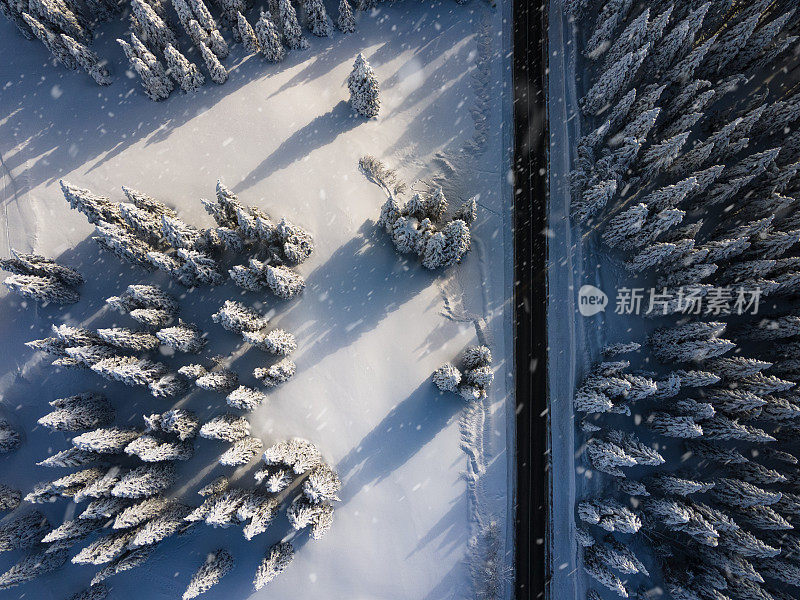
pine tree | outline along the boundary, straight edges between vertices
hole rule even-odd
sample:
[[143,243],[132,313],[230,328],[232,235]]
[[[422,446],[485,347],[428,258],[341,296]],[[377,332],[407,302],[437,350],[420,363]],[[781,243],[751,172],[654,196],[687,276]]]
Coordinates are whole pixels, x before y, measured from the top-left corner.
[[748,508],[754,506],[768,506],[779,501],[781,497],[781,492],[771,492],[740,480],[727,478],[719,478],[714,480],[715,484],[711,491],[716,500],[725,505],[740,508]]
[[156,47],[160,50],[164,50],[168,46],[177,44],[174,34],[165,22],[145,0],[131,0],[131,18],[135,24],[133,28],[140,36],[144,42]]
[[255,54],[259,52],[260,48],[258,40],[252,27],[242,13],[237,11],[236,14],[238,32],[244,48],[245,52],[249,54]]
[[595,28],[591,36],[586,45],[585,52],[589,57],[594,57],[601,52],[607,45],[618,26],[625,20],[630,10],[632,4],[632,0],[610,0],[605,3],[597,19]]
[[337,494],[341,488],[341,482],[335,470],[326,464],[313,468],[303,484],[303,494],[310,500],[315,503],[338,500]]
[[647,44],[640,49],[626,54],[612,65],[600,76],[597,82],[580,101],[581,108],[584,114],[596,114],[603,106],[616,100],[617,97],[631,81],[649,52],[650,46]]
[[225,414],[214,418],[203,424],[199,431],[199,437],[235,442],[250,435],[250,425],[246,418],[231,414]]
[[84,512],[79,515],[79,519],[104,520],[114,516],[129,506],[130,501],[125,499],[109,497],[110,498],[100,498],[89,503]]
[[69,69],[73,70],[77,68],[77,62],[63,42],[58,34],[53,31],[31,15],[26,12],[22,12],[21,16],[25,24],[29,29],[43,44],[52,54],[56,60]]
[[156,349],[159,345],[159,339],[155,336],[149,333],[122,328],[97,329],[98,334],[103,341],[113,346],[135,352],[143,352]]
[[61,39],[64,45],[69,51],[75,59],[78,65],[82,68],[91,76],[94,81],[100,85],[110,85],[111,79],[108,71],[97,55],[87,47],[66,34],[61,34]]
[[173,503],[160,515],[144,524],[133,532],[134,534],[128,545],[132,549],[154,545],[175,534],[186,530],[192,524],[185,521],[185,517],[192,511],[191,507],[178,503]]
[[21,492],[18,490],[4,484],[0,484],[0,511],[11,511],[16,509],[20,505],[22,498]]
[[75,38],[84,39],[88,38],[88,33],[82,25],[76,15],[64,1],[60,0],[28,0],[28,10],[33,13],[39,16],[54,28]]
[[356,59],[351,73],[348,78],[348,88],[350,92],[350,103],[354,110],[360,115],[370,118],[378,116],[380,108],[380,89],[378,81],[372,68],[360,52]]
[[211,79],[214,83],[221,84],[226,83],[228,76],[228,72],[224,66],[221,63],[215,54],[205,42],[198,45]]
[[4,552],[22,548],[28,548],[39,542],[50,530],[50,525],[45,516],[40,511],[32,511],[15,518],[0,526],[0,552]]
[[207,373],[195,380],[195,385],[200,388],[211,391],[225,392],[234,388],[238,383],[238,375],[234,372],[225,370],[221,370]]
[[272,62],[280,62],[285,56],[285,51],[281,41],[281,35],[273,22],[269,11],[262,11],[255,27],[255,33],[261,52],[267,61]]
[[291,334],[281,329],[276,329],[266,333],[262,331],[243,331],[242,334],[245,341],[256,346],[261,349],[272,354],[282,356],[286,356],[292,353],[297,347],[295,337]]
[[252,374],[265,385],[269,387],[274,387],[289,380],[296,373],[296,366],[291,360],[286,358],[266,368],[255,368]]
[[222,465],[227,466],[238,466],[247,464],[260,452],[263,446],[262,442],[257,438],[248,436],[238,440],[225,452],[220,457],[218,462]]
[[161,343],[170,347],[180,352],[197,353],[201,351],[207,342],[199,330],[193,325],[181,322],[179,325],[162,329],[156,332],[156,337]]
[[108,597],[109,590],[105,584],[99,583],[94,583],[87,588],[71,596],[69,600],[103,600]]
[[245,331],[257,331],[264,328],[268,324],[268,319],[253,309],[249,308],[239,302],[227,300],[224,304],[217,312],[212,315],[212,320],[216,323],[218,323],[228,330],[237,333],[241,333]]
[[294,556],[294,550],[290,542],[281,542],[269,548],[267,554],[260,564],[257,570],[253,585],[256,590],[259,590],[285,570],[291,562]]
[[354,32],[356,27],[355,19],[349,0],[340,0],[338,10],[337,28],[342,32],[346,34]]
[[239,409],[249,411],[253,410],[268,400],[267,396],[263,393],[257,390],[244,386],[240,386],[229,393],[226,399],[228,406]]
[[584,222],[604,208],[608,202],[614,195],[617,189],[617,182],[613,179],[600,182],[585,191],[580,199],[573,202],[572,211],[573,217],[579,222]]
[[228,573],[232,568],[234,563],[233,558],[225,549],[220,548],[208,555],[205,562],[193,576],[187,588],[182,597],[183,600],[188,600],[194,598],[203,593],[218,583],[220,579]]
[[127,507],[116,515],[113,525],[113,529],[130,529],[139,525],[163,513],[168,508],[172,501],[161,496],[153,496],[135,504]]
[[36,254],[24,254],[11,249],[11,259],[0,259],[0,268],[15,274],[37,275],[55,278],[70,287],[77,287],[84,283],[84,278],[79,272],[71,268],[58,264],[52,259]]
[[175,478],[174,467],[169,463],[164,464],[146,465],[133,469],[122,478],[112,491],[113,496],[124,498],[142,498],[155,495],[167,489],[173,482]]
[[39,419],[38,423],[55,431],[77,431],[83,429],[89,429],[109,424],[113,421],[115,413],[114,409],[102,395],[91,393],[86,393],[55,400],[48,404],[58,409]]
[[68,287],[54,277],[44,277],[36,275],[11,275],[4,280],[5,286],[11,291],[23,297],[43,302],[51,302],[62,305],[76,303],[80,297],[78,292]]
[[301,293],[305,286],[305,282],[301,276],[287,267],[282,265],[273,266],[271,265],[266,265],[265,270],[265,280],[267,285],[272,293],[279,298],[284,299],[290,299]]
[[305,0],[304,4],[307,20],[307,27],[312,34],[319,37],[327,37],[331,35],[332,31],[331,23],[322,0]]
[[57,570],[66,563],[69,557],[68,549],[55,547],[46,549],[42,551],[27,555],[24,557],[6,572],[0,576],[0,589],[7,589],[24,582],[32,580],[41,575]]
[[279,16],[282,24],[282,28],[285,44],[291,49],[304,49],[308,47],[308,43],[302,35],[302,34],[295,10],[290,1],[291,0],[278,0],[278,6]]
[[145,462],[160,462],[178,460],[187,460],[192,457],[194,449],[192,443],[187,441],[179,442],[161,441],[150,435],[143,435],[133,441],[125,447],[125,453],[129,455],[135,455]]
[[[189,61],[170,42],[165,46],[164,51],[168,72],[184,92],[196,92],[204,82],[204,78],[197,68],[195,64]],[[142,0],[133,0],[131,1],[142,2]]]

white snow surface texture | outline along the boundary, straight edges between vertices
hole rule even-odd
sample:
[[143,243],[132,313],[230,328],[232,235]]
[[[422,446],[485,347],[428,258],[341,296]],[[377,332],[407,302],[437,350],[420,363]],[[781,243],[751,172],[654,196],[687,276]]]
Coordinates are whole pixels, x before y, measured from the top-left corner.
[[[173,403],[98,377],[87,370],[58,370],[22,344],[49,335],[50,324],[136,327],[133,321],[106,308],[103,301],[133,283],[157,283],[179,298],[181,317],[210,335],[200,360],[221,354],[247,385],[258,387],[251,370],[269,362],[266,354],[210,321],[224,299],[235,299],[257,308],[297,338],[297,376],[269,393],[270,401],[249,415],[253,433],[267,444],[296,435],[313,441],[344,480],[331,531],[324,539],[300,544],[288,571],[257,593],[251,581],[265,550],[289,531],[283,516],[264,534],[246,542],[239,527],[212,529],[204,525],[164,542],[146,564],[108,580],[115,600],[178,598],[208,553],[223,546],[236,557],[235,569],[203,598],[263,598],[425,600],[476,597],[469,567],[471,537],[489,520],[499,521],[505,561],[512,562],[513,446],[512,258],[510,160],[510,1],[493,8],[477,0],[465,5],[427,0],[386,4],[358,16],[357,32],[320,39],[309,36],[310,50],[290,52],[282,63],[270,64],[233,45],[228,83],[155,103],[144,97],[137,80],[116,69],[113,85],[101,89],[82,74],[55,67],[42,44],[23,40],[8,21],[0,21],[0,174],[0,253],[36,251],[82,272],[81,302],[67,307],[40,306],[0,291],[0,414],[24,434],[21,448],[0,458],[0,481],[29,492],[36,482],[53,480],[69,471],[35,466],[35,462],[69,446],[67,435],[34,425],[51,400],[86,391],[102,391],[117,408],[117,426],[143,427],[141,415],[166,411]],[[120,201],[124,184],[167,203],[192,225],[211,226],[199,198],[213,198],[217,176],[247,204],[255,204],[277,218],[285,216],[313,233],[316,253],[298,269],[308,282],[303,295],[288,302],[226,285],[188,291],[104,253],[90,238],[93,228],[62,199],[59,178]],[[454,205],[480,193],[472,247],[462,264],[446,272],[432,272],[396,253],[387,235],[375,226],[384,194],[358,172],[358,159],[368,153],[382,159],[408,182],[436,180]],[[429,380],[432,372],[473,342],[491,345],[496,371],[490,394],[462,424],[465,403],[454,394],[440,394]],[[235,471],[215,464],[226,444],[197,439],[194,459],[177,465],[180,484],[170,492],[198,506],[197,489],[219,475],[231,475],[235,485],[253,486],[253,464]],[[344,83],[357,53],[363,51],[381,81],[382,113],[374,120],[353,117]],[[59,571],[2,593],[3,598],[63,599],[86,587],[96,568],[67,564]],[[222,395],[195,389],[175,405],[196,411],[203,421],[226,411]],[[124,27],[106,24],[92,47],[115,65],[126,64],[115,41]],[[40,506],[54,526],[86,507],[64,500]],[[153,355],[176,368],[199,358]],[[0,555],[2,572],[22,557],[23,550]]]

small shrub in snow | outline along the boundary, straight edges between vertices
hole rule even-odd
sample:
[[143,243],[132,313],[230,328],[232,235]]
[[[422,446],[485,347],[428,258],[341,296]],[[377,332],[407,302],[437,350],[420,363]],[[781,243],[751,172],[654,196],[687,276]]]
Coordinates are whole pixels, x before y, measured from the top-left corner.
[[470,346],[463,352],[460,362],[463,372],[457,367],[450,363],[446,363],[434,372],[432,379],[435,385],[442,391],[448,391],[458,393],[467,400],[477,400],[486,396],[487,391],[493,380],[493,373],[490,366],[492,358],[490,350],[485,346]]

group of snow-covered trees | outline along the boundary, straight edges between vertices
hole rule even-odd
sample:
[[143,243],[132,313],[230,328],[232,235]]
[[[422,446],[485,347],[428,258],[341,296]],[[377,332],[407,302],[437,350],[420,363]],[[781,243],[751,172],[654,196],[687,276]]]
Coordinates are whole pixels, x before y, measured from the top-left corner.
[[416,193],[400,207],[397,197],[405,192],[405,185],[398,181],[396,173],[373,156],[363,156],[359,162],[360,168],[367,178],[384,189],[388,197],[382,207],[378,225],[386,230],[399,254],[417,254],[425,268],[432,269],[447,267],[460,262],[469,249],[471,240],[469,227],[477,217],[477,200],[471,197],[454,211],[449,210],[449,205],[441,189],[437,188],[428,193]]
[[79,298],[79,293],[77,289],[84,281],[82,275],[72,268],[57,264],[55,260],[36,254],[23,254],[12,249],[10,258],[0,259],[0,269],[12,273],[4,281],[5,286],[11,291],[25,298],[29,298],[41,302],[52,302],[58,304],[71,304],[77,302]]
[[490,349],[486,346],[476,346],[468,346],[462,353],[457,362],[457,366],[451,363],[446,363],[437,369],[432,376],[432,381],[440,391],[457,393],[467,400],[479,400],[487,396],[487,391],[493,381],[494,375],[491,367],[492,357]]
[[[250,436],[250,427],[246,418],[227,413],[203,422],[193,412],[176,407],[160,414],[145,415],[142,429],[114,426],[115,410],[106,398],[92,391],[49,402],[56,410],[40,418],[39,423],[55,431],[69,432],[73,436],[70,447],[36,463],[42,467],[71,469],[69,474],[35,486],[23,499],[30,505],[68,499],[83,507],[73,516],[54,528],[40,511],[21,508],[0,526],[0,551],[25,548],[31,552],[0,577],[0,589],[7,589],[62,567],[68,561],[100,567],[81,597],[104,598],[107,591],[104,580],[145,563],[163,540],[185,533],[201,522],[214,527],[241,526],[248,541],[267,530],[282,509],[296,533],[309,527],[312,539],[319,539],[331,528],[333,511],[341,483],[335,470],[325,462],[319,450],[307,440],[296,438],[275,443],[263,453],[263,463],[254,475],[256,486],[249,488],[232,487],[226,476],[216,478],[198,491],[203,501],[194,508],[169,493],[178,476],[172,463],[191,459],[196,439],[221,440],[232,444],[219,460],[224,467],[245,466],[263,449],[261,441]],[[183,598],[194,598],[216,584],[233,566],[233,557],[223,548],[211,554],[189,582]],[[290,542],[285,542],[268,548],[252,582],[258,590],[287,567],[294,553]],[[0,505],[4,511],[19,508],[21,493],[7,486],[0,486]]]
[[205,208],[218,224],[216,228],[199,229],[181,220],[175,212],[162,203],[133,189],[122,187],[127,201],[117,203],[62,181],[61,186],[65,197],[71,207],[85,214],[90,222],[97,227],[96,243],[125,261],[148,269],[164,271],[183,286],[218,285],[225,279],[219,260],[226,251],[241,253],[246,251],[252,256],[246,265],[236,265],[228,271],[230,278],[239,286],[249,291],[268,290],[280,299],[292,299],[304,289],[305,281],[291,267],[304,261],[313,253],[313,240],[308,232],[284,218],[276,223],[260,208],[243,205],[234,193],[218,181],[215,201],[203,200]]
[[[583,455],[588,466],[616,482],[599,496],[578,501],[583,567],[599,584],[623,597],[643,597],[656,584],[671,598],[780,600],[797,595],[800,539],[793,531],[793,519],[800,515],[800,491],[796,479],[800,406],[795,389],[800,379],[800,320],[791,301],[800,293],[800,222],[796,217],[800,186],[800,95],[787,75],[795,65],[800,28],[795,3],[780,0],[745,3],[714,0],[683,3],[573,0],[565,7],[574,17],[587,77],[580,103],[582,130],[571,180],[573,217],[596,232],[606,251],[619,258],[628,271],[673,299],[657,314],[667,321],[638,343],[614,345],[584,379],[574,395],[575,410],[582,413]],[[627,352],[647,362],[647,371],[631,369],[631,362],[615,356]],[[739,310],[739,290],[748,291],[748,311]],[[633,332],[652,327],[643,319]],[[691,306],[676,299],[692,296]]]
[[[132,71],[136,73],[147,96],[153,100],[166,99],[177,84],[184,92],[195,92],[206,80],[195,61],[201,59],[209,78],[218,85],[227,81],[228,73],[222,62],[229,54],[229,46],[220,28],[228,30],[233,41],[240,42],[247,54],[261,53],[268,62],[278,62],[284,58],[287,50],[308,48],[301,27],[301,20],[312,35],[325,38],[333,33],[333,23],[322,0],[272,0],[268,10],[262,10],[252,23],[247,18],[251,5],[241,0],[216,0],[209,6],[202,0],[132,0],[129,4],[112,0],[90,0],[82,3],[71,0],[0,0],[0,12],[15,25],[23,38],[40,40],[56,61],[69,69],[81,68],[100,85],[111,84],[107,60],[100,57],[89,47],[101,22],[121,17],[124,10],[129,7],[129,40],[118,39]],[[353,8],[348,0],[339,0],[336,27],[345,34],[355,31],[356,21],[353,10],[368,10],[367,3],[359,2]]]

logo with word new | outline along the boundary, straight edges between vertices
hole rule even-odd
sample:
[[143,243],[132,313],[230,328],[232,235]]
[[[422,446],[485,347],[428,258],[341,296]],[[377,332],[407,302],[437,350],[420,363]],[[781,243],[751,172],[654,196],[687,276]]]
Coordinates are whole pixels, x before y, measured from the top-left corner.
[[591,285],[584,285],[579,289],[578,296],[578,309],[581,315],[585,317],[589,317],[606,310],[605,309],[608,304],[608,297],[603,291],[596,287]]

